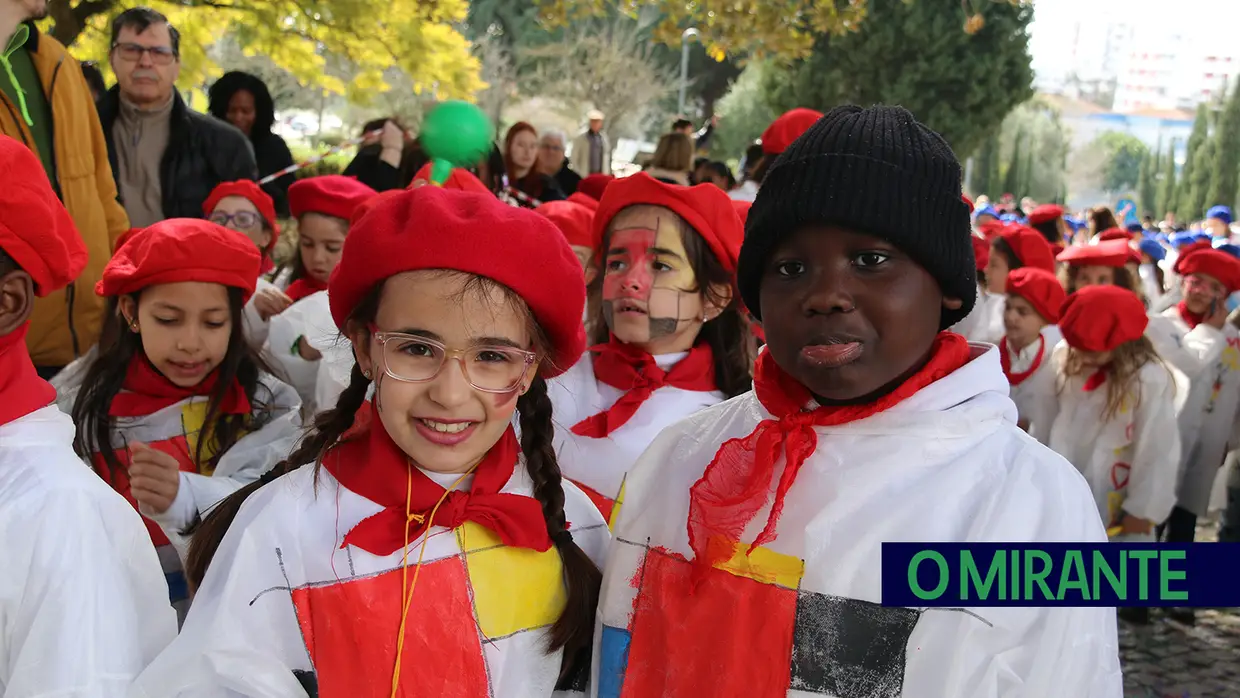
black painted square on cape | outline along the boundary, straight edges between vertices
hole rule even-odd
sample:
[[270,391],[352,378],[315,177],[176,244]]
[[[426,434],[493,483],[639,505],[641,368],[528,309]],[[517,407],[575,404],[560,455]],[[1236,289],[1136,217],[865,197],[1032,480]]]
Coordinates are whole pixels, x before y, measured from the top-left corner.
[[886,607],[865,601],[801,591],[798,596],[791,665],[791,688],[841,698],[898,698],[902,692],[908,640],[920,616],[920,611],[899,607]]
[[319,698],[318,690],[317,677],[313,671],[293,670],[294,676],[299,682],[309,698]]

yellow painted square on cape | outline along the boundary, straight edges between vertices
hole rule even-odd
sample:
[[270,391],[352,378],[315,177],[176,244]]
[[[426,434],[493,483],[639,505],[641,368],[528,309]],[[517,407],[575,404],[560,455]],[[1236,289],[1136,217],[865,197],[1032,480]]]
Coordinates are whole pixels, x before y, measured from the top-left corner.
[[798,589],[804,570],[804,561],[798,558],[775,552],[760,546],[751,550],[747,543],[734,543],[733,555],[730,559],[719,562],[715,566],[734,575],[751,579],[766,584],[773,584],[791,589]]
[[[198,451],[198,447],[209,406],[209,400],[195,400],[182,406],[181,411],[182,430],[185,437],[190,459],[196,458]],[[211,476],[215,468],[208,463],[215,455],[213,443],[208,443],[202,454],[202,460],[208,464],[197,463],[200,474]],[[238,435],[238,439],[246,434],[247,430],[243,429]]]
[[[477,618],[481,632],[489,639],[501,638],[520,631],[550,625],[560,617],[566,604],[566,592],[564,588],[562,562],[554,546],[545,552],[506,546],[500,546],[468,552],[465,557],[473,593]],[[480,537],[471,536],[472,531],[462,531],[462,541],[474,546]]]
[[620,510],[623,504],[625,496],[625,488],[627,481],[627,477],[622,480],[621,487],[613,505],[608,522],[608,526],[609,530],[614,532],[616,524],[618,520]]

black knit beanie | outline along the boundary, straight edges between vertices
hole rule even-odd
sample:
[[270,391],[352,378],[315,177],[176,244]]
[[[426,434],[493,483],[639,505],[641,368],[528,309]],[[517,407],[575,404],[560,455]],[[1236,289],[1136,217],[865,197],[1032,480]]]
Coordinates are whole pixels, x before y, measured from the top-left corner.
[[963,319],[974,306],[977,290],[968,207],[962,199],[962,176],[960,164],[943,138],[919,122],[906,108],[841,106],[830,111],[783,152],[769,169],[748,216],[737,272],[738,289],[747,308],[760,319],[760,284],[767,259],[781,239],[805,225],[837,225],[886,239],[911,257],[935,278],[945,296],[958,298],[964,303],[959,310],[943,309],[940,324],[944,329]]

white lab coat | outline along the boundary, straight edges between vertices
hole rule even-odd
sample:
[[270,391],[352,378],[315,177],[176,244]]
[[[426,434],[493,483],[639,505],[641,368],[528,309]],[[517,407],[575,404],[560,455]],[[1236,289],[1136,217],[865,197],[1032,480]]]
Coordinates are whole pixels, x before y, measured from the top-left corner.
[[[627,422],[603,439],[580,436],[570,431],[575,424],[610,408],[626,392],[596,380],[593,368],[593,354],[587,352],[570,370],[549,382],[548,390],[553,406],[553,416],[556,425],[554,441],[560,466],[565,476],[614,501],[626,474],[640,455],[663,429],[703,409],[723,401],[725,396],[720,391],[700,392],[665,386],[654,391]],[[653,356],[658,367],[668,371],[687,356],[687,352]]]
[[[725,440],[747,437],[768,414],[751,391],[701,412],[663,431],[630,472],[619,506],[596,626],[593,695],[615,697],[618,683],[639,674],[667,696],[746,695],[739,685],[714,685],[760,662],[771,679],[760,694],[804,697],[839,694],[826,684],[846,682],[856,694],[930,698],[1034,697],[1117,698],[1123,694],[1113,608],[1029,608],[917,609],[881,607],[881,542],[967,541],[972,542],[1105,541],[1105,534],[1085,482],[1069,463],[1019,430],[996,348],[974,344],[968,364],[885,411],[846,425],[814,428],[819,440],[789,491],[774,539],[760,556],[781,561],[773,581],[752,581],[745,565],[703,593],[723,613],[703,619],[702,632],[682,631],[685,621],[656,594],[640,599],[642,608],[661,608],[675,645],[655,627],[644,636],[631,630],[638,588],[647,588],[646,571],[655,564],[679,574],[693,557],[686,533],[690,491]],[[728,637],[731,626],[748,618],[750,628],[776,624],[779,638],[793,637],[791,649],[774,638],[756,651],[751,637]],[[627,660],[643,640],[678,659],[637,666]],[[692,686],[674,685],[687,652],[699,662]],[[740,538],[751,542],[768,519],[769,497]],[[782,670],[784,661],[808,671]],[[782,476],[782,455],[772,480]]]
[[0,559],[4,560],[0,577],[0,694],[8,698],[118,698],[126,696],[134,677],[176,636],[176,615],[169,603],[167,584],[143,523],[131,506],[93,473],[72,451],[74,426],[70,418],[51,405],[0,426]]
[[267,345],[265,349],[266,355],[273,359],[282,378],[295,388],[309,415],[334,406],[334,402],[323,407],[318,406],[316,392],[321,360],[309,361],[302,358],[295,348],[299,338],[304,338],[310,346],[326,356],[330,352],[335,356],[347,341],[342,338],[332,318],[327,291],[320,291],[300,299],[282,313],[271,318]]
[[[1168,332],[1173,328],[1180,336],[1180,351],[1169,350],[1168,361],[1184,362],[1186,355],[1190,360],[1184,367],[1196,372],[1189,382],[1186,398],[1178,419],[1183,450],[1177,494],[1179,506],[1203,517],[1209,509],[1210,495],[1220,468],[1228,451],[1240,445],[1240,331],[1226,323],[1221,331],[1211,327],[1198,331],[1202,324],[1191,330],[1174,307],[1163,312],[1158,327],[1160,332]],[[1190,341],[1195,343],[1197,352],[1190,348]]]
[[1067,343],[1061,343],[1052,357],[1056,367],[1058,386],[1057,411],[1050,435],[1050,446],[1077,467],[1089,483],[1100,515],[1108,526],[1119,525],[1124,513],[1159,524],[1166,520],[1174,506],[1177,469],[1181,454],[1181,443],[1176,421],[1176,382],[1172,373],[1158,363],[1148,363],[1137,374],[1138,395],[1131,395],[1111,420],[1103,422],[1107,393],[1106,383],[1091,391],[1083,389],[1088,376],[1063,377],[1062,367],[1067,355]]
[[[408,575],[402,580],[402,550],[380,557],[342,543],[344,535],[360,521],[382,510],[380,505],[340,486],[327,470],[306,465],[255,492],[243,506],[216,553],[181,634],[138,679],[132,698],[218,697],[291,698],[307,695],[294,671],[306,682],[313,673],[322,695],[388,696],[399,626],[402,581],[411,585],[424,539],[413,540],[408,547]],[[402,696],[487,695],[508,698],[545,698],[550,696],[561,664],[561,653],[546,654],[547,627],[559,614],[563,601],[558,553],[505,548],[493,533],[469,521],[453,532],[438,526],[430,531],[413,595],[402,661]],[[565,482],[565,511],[575,542],[593,559],[601,563],[610,537],[604,521],[582,492]],[[502,491],[530,496],[533,487],[522,463]],[[427,474],[442,486],[450,486],[460,475]],[[386,650],[393,658],[385,662],[377,654]]]
[[284,291],[289,285],[292,272],[292,268],[285,268],[271,281],[261,277],[257,280],[254,294],[244,307],[243,314],[243,323],[245,334],[251,345],[257,349],[261,349],[267,340],[269,331],[268,320],[264,320],[256,308],[253,300],[262,290],[273,288],[277,290]]
[[1003,318],[1006,305],[1006,295],[984,291],[979,293],[974,309],[969,316],[976,315],[971,321],[964,336],[971,342],[982,342],[996,345],[1006,334]]
[[1041,349],[1041,359],[1033,374],[1027,377],[1020,384],[1010,386],[1010,396],[1017,407],[1020,423],[1027,425],[1027,432],[1045,446],[1049,443],[1050,428],[1054,418],[1056,397],[1055,382],[1055,373],[1051,357],[1062,336],[1056,325],[1046,325],[1041,332],[1041,342],[1036,341],[1018,352],[1009,351],[1010,369],[1013,373],[1021,373],[1030,370]]

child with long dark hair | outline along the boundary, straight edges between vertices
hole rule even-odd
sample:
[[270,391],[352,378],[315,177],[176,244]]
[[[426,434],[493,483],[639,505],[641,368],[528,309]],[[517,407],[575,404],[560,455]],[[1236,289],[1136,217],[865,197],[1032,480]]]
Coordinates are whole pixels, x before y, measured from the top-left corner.
[[591,348],[583,360],[551,384],[551,398],[562,426],[555,439],[565,475],[583,487],[607,517],[631,465],[662,429],[700,410],[749,390],[755,345],[734,290],[735,263],[744,229],[726,194],[712,185],[685,187],[662,183],[642,173],[616,181],[608,188],[594,217],[595,239],[601,240],[598,257],[601,270],[589,287]]
[[1007,608],[921,609],[881,606],[883,542],[1103,541],[1105,533],[1085,482],[1069,463],[1019,430],[996,348],[944,330],[966,316],[977,298],[967,205],[961,198],[962,169],[945,141],[900,107],[834,108],[772,162],[749,216],[737,268],[738,294],[763,323],[767,344],[754,365],[753,391],[707,408],[663,430],[631,469],[617,511],[600,607],[595,686],[598,697],[831,695],[848,696],[1117,696],[1122,692],[1114,611],[1103,608]]
[[204,220],[170,219],[138,232],[119,249],[107,266],[95,292],[109,299],[110,314],[96,355],[84,358],[58,386],[60,408],[71,413],[78,428],[73,448],[114,488],[129,499],[147,519],[147,527],[169,579],[172,600],[182,614],[189,599],[178,554],[188,544],[182,533],[215,503],[256,478],[293,445],[300,427],[299,402],[291,388],[268,375],[243,334],[242,311],[257,278],[260,254],[248,237]]
[[135,696],[231,695],[252,696],[550,696],[554,688],[578,686],[588,658],[600,575],[597,563],[610,539],[604,522],[585,495],[562,479],[552,443],[552,409],[545,382],[576,362],[585,346],[581,317],[585,294],[581,267],[554,224],[533,212],[506,206],[493,196],[426,186],[381,200],[354,225],[329,291],[333,318],[358,357],[349,386],[285,462],[214,510],[196,534],[188,565],[192,581],[202,581],[184,631],[139,679]]

